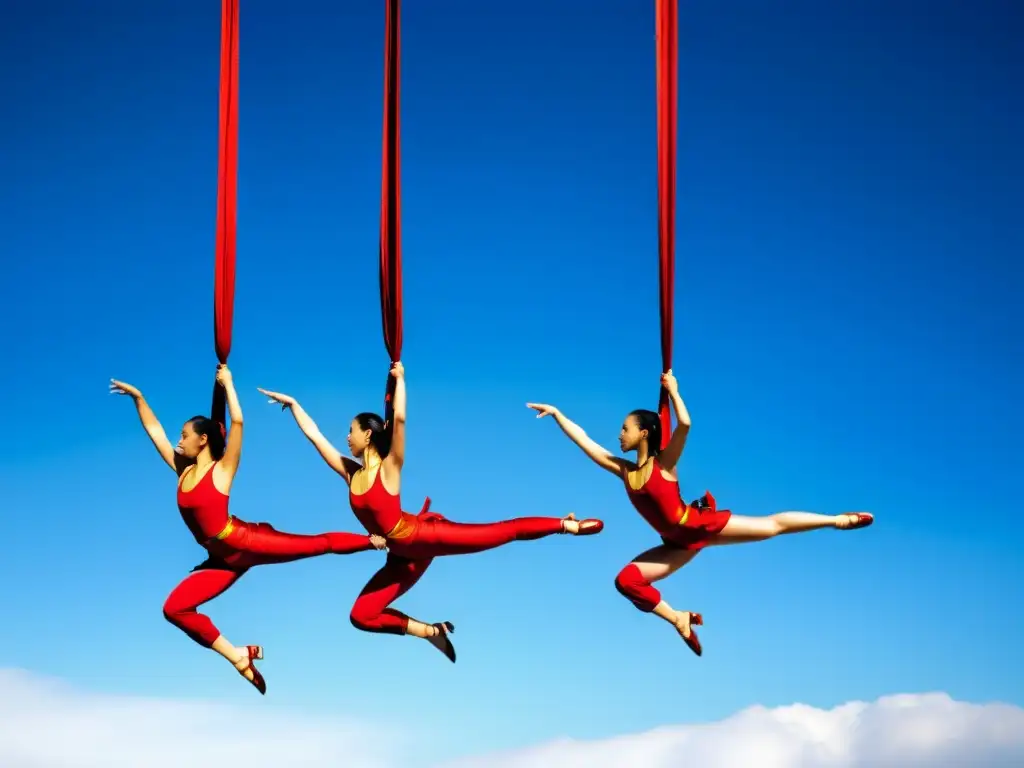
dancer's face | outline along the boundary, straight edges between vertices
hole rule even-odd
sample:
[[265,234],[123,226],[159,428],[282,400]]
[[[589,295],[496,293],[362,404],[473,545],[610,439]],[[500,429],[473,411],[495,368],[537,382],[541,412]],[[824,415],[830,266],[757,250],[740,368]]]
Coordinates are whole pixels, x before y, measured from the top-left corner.
[[646,436],[646,431],[640,429],[639,422],[635,415],[628,415],[622,425],[619,438],[620,449],[625,452],[636,450],[642,441]]
[[190,421],[184,424],[182,428],[179,441],[175,450],[179,454],[190,459],[195,459],[207,444],[207,437],[198,433],[194,428],[193,423]]
[[356,458],[360,458],[369,444],[372,432],[361,428],[358,421],[354,419],[351,423],[347,439],[349,450],[351,455]]

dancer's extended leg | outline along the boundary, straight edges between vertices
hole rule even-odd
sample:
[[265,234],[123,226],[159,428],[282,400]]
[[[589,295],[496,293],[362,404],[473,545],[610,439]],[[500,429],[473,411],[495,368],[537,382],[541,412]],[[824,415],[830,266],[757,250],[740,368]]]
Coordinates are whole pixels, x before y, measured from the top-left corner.
[[251,557],[243,558],[248,566],[289,562],[329,554],[351,554],[371,550],[373,546],[368,535],[343,532],[332,532],[309,535],[287,533],[276,530],[269,523],[247,523],[239,521],[237,529],[230,534],[224,543],[228,547]]
[[724,545],[762,541],[777,536],[805,532],[825,528],[833,528],[848,530],[866,527],[873,522],[873,516],[868,513],[847,513],[836,515],[827,515],[797,511],[787,511],[764,517],[755,517],[732,515],[722,531],[709,541],[709,545]]
[[578,521],[572,516],[563,519],[550,517],[525,517],[496,522],[477,524],[451,522],[438,516],[417,522],[416,534],[407,542],[399,540],[391,543],[392,550],[404,556],[417,559],[453,555],[473,554],[503,546],[515,541],[534,540],[561,533],[584,535],[600,531],[603,524],[595,520]]

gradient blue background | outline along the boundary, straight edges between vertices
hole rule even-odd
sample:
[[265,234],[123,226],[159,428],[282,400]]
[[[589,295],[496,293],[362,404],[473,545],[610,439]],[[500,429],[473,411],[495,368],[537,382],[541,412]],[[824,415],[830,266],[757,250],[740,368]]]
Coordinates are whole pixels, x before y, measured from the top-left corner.
[[[627,410],[654,404],[658,375],[653,4],[649,2],[406,2],[403,14],[403,210],[409,445],[403,493],[410,511],[429,493],[437,510],[464,522],[572,510],[608,520],[597,539],[556,538],[438,563],[400,607],[427,620],[454,619],[459,662],[454,668],[424,643],[358,633],[347,623],[350,602],[383,557],[373,553],[255,570],[209,610],[232,641],[264,643],[272,704],[394,722],[396,705],[448,755],[523,744],[563,734],[588,737],[721,717],[752,703],[829,705],[894,692],[944,690],[959,698],[1022,702],[1019,488],[1022,376],[1020,227],[1011,223],[1023,200],[1021,11],[1014,2],[683,2],[681,18],[676,371],[695,422],[682,470],[686,494],[709,488],[734,511],[873,509],[878,523],[866,532],[821,533],[709,552],[662,586],[671,603],[704,612],[706,657],[696,661],[666,626],[635,611],[611,586],[619,567],[656,541],[617,486],[524,402],[552,401],[609,447]],[[97,690],[252,702],[253,693],[216,657],[185,640],[159,613],[164,596],[202,556],[175,511],[173,479],[141,433],[130,401],[105,395],[111,375],[139,385],[170,432],[207,405],[213,373],[211,305],[215,197],[219,7],[217,2],[15,4],[0,28],[0,185],[5,436],[0,443],[0,665],[29,668]],[[293,393],[341,446],[351,414],[380,404],[386,368],[377,298],[383,3],[246,2],[242,9],[238,271],[233,366],[247,420],[247,441],[232,504],[237,515],[297,531],[356,529],[343,484],[321,462],[287,415],[263,402],[257,385]]]

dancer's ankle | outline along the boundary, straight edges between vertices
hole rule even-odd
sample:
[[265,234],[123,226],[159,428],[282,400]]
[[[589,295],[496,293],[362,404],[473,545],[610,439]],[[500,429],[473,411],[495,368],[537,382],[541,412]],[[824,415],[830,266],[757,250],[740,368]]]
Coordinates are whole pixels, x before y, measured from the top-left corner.
[[437,632],[434,626],[409,618],[406,634],[423,639],[428,639],[434,636]]

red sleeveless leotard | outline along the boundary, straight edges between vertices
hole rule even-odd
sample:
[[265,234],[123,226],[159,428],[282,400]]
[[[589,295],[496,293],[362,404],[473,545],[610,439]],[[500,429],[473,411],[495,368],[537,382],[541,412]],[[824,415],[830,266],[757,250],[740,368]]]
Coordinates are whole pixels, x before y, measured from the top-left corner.
[[205,545],[224,531],[229,522],[229,496],[222,493],[214,486],[213,477],[216,461],[192,490],[185,492],[179,482],[177,494],[177,502],[181,516],[199,544]]
[[653,465],[650,477],[640,489],[635,490],[629,485],[628,478],[624,478],[628,496],[636,509],[644,518],[662,537],[665,542],[689,550],[699,550],[708,544],[725,526],[731,516],[730,510],[718,510],[714,498],[709,492],[704,495],[708,506],[702,509],[682,501],[678,480],[668,480],[663,477],[661,464],[652,458]]
[[353,493],[350,485],[350,505],[356,517],[370,534],[386,536],[396,529],[406,516],[401,509],[400,495],[390,495],[383,485],[381,468],[377,468],[377,474],[368,490],[362,494]]

